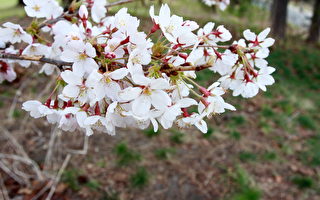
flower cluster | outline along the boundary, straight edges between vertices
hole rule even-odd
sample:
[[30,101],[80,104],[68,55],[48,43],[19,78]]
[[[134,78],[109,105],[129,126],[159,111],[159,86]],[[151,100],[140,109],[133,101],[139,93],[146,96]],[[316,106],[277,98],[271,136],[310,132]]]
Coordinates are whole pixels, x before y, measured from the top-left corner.
[[230,0],[202,0],[204,4],[205,3],[207,6],[211,6],[215,5],[219,7],[219,9],[224,10],[225,10],[230,3]]
[[[197,23],[172,14],[168,5],[162,5],[159,14],[155,14],[154,7],[149,8],[153,26],[147,34],[138,30],[140,20],[130,15],[124,7],[113,16],[107,16],[105,0],[84,1],[83,5],[73,5],[64,14],[54,0],[25,0],[25,10],[30,17],[48,18],[41,23],[35,21],[25,30],[18,24],[5,23],[0,30],[0,43],[13,45],[19,43],[20,49],[15,50],[13,46],[1,50],[0,80],[12,81],[16,77],[12,63],[17,62],[24,67],[45,62],[40,71],[48,75],[57,74],[57,80],[55,88],[44,103],[34,100],[23,103],[23,109],[30,112],[31,116],[35,118],[46,117],[49,123],[56,124],[65,131],[83,130],[90,136],[95,130],[114,135],[117,127],[136,127],[144,130],[151,124],[156,132],[160,124],[165,130],[176,124],[180,127],[196,126],[202,132],[207,132],[207,125],[204,119],[213,115],[223,113],[227,110],[235,110],[235,108],[224,100],[223,96],[230,88],[235,96],[241,95],[246,98],[255,96],[261,88],[264,92],[267,86],[273,84],[274,80],[271,74],[275,69],[269,66],[265,59],[269,53],[268,49],[275,41],[267,36],[270,30],[266,29],[257,35],[249,30],[244,31],[244,38],[227,45],[220,45],[232,39],[231,33],[222,25],[218,26],[210,22],[200,29]],[[207,88],[196,83],[197,71],[208,69],[222,76]],[[51,35],[50,41],[42,37],[43,31]]]

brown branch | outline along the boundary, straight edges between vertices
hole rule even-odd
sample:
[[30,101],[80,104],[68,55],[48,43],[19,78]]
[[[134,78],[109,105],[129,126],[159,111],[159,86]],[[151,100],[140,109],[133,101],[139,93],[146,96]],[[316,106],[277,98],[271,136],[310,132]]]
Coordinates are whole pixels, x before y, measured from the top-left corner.
[[133,2],[136,0],[120,0],[112,3],[110,3],[106,6],[107,8],[120,5]]
[[52,64],[55,65],[62,71],[64,70],[63,66],[72,66],[73,63],[69,62],[47,58],[43,56],[32,56],[22,55],[6,54],[0,53],[0,59],[4,59],[21,60],[36,61],[44,63]]
[[168,74],[175,73],[173,72],[186,71],[199,71],[212,67],[212,65],[203,65],[199,66],[183,66],[173,67],[161,70],[161,72]]

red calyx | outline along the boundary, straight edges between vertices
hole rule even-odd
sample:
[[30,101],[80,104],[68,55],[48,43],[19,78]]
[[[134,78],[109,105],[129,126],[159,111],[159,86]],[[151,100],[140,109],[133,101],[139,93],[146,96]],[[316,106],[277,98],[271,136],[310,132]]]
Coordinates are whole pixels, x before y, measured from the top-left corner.
[[130,40],[130,36],[128,36],[125,40],[121,41],[120,44],[121,45],[127,44]]
[[207,107],[211,104],[203,98],[200,99],[200,100],[205,106],[206,107]]
[[101,115],[99,103],[97,101],[95,108],[95,115]]
[[150,34],[152,34],[158,30],[160,29],[160,27],[158,23],[157,25],[154,21],[153,24],[153,26],[150,32]]
[[187,108],[181,108],[181,110],[183,113],[183,117],[189,117],[192,116],[188,113]]
[[9,68],[9,66],[6,62],[0,61],[0,71],[1,73],[5,73],[6,74]]
[[211,96],[211,92],[206,89],[207,88],[201,87],[200,86],[199,90],[204,96],[205,97]]
[[45,104],[45,107],[46,105],[49,109],[50,107],[51,101],[50,97],[49,100],[48,98]]

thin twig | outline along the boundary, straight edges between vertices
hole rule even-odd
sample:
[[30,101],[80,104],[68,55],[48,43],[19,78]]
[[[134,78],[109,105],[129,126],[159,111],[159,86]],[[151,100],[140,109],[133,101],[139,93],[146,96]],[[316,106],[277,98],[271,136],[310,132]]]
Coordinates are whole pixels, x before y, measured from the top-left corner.
[[60,16],[54,19],[47,20],[42,22],[39,26],[38,28],[40,29],[48,25],[51,25],[57,23],[59,21],[64,19],[67,14],[65,13]]
[[70,160],[71,156],[71,154],[67,154],[67,155],[57,175],[52,186],[48,195],[46,199],[47,200],[51,200],[52,196],[53,196],[57,186],[60,180],[61,176],[68,164]]
[[11,170],[9,167],[7,167],[5,163],[2,163],[4,162],[0,160],[0,168],[13,179],[17,182],[22,185],[26,184],[26,182],[19,177],[13,172]]
[[107,8],[120,5],[133,2],[136,0],[121,0],[116,2],[110,3],[106,6]]
[[0,173],[0,185],[2,196],[4,200],[10,200],[10,198],[8,194],[8,192],[5,185],[3,181],[2,175]]
[[173,72],[184,71],[199,71],[212,67],[212,65],[203,65],[199,66],[179,66],[166,69],[161,70],[162,72],[167,73],[169,74]]
[[43,56],[34,56],[20,55],[8,54],[0,53],[0,58],[3,59],[21,60],[36,61],[44,63],[47,63],[55,65],[62,71],[64,70],[63,66],[72,66],[73,63],[69,62],[47,58]]
[[27,86],[28,82],[32,79],[28,79],[24,81],[22,81],[22,83],[16,92],[16,94],[13,100],[10,108],[8,113],[8,117],[9,121],[12,121],[13,117],[13,114],[16,107],[16,105],[20,96],[21,96],[23,89]]
[[[4,128],[2,128],[2,131],[4,134],[11,142],[22,155],[25,161],[32,166],[36,174],[40,180],[43,180],[43,176],[41,171],[38,165],[31,159],[30,158],[23,148],[14,137],[10,134],[8,130]],[[15,156],[14,154],[13,156]],[[15,158],[17,158],[16,156]]]
[[88,148],[88,138],[89,138],[85,133],[84,140],[83,149],[80,150],[68,149],[67,150],[68,153],[77,154],[83,155],[87,154]]
[[44,187],[34,196],[33,196],[31,200],[36,200],[40,197],[53,185],[53,181],[52,180],[48,182],[45,186],[46,187]]
[[60,131],[56,125],[52,130],[50,136],[50,141],[49,141],[47,153],[45,158],[44,167],[42,167],[46,170],[48,168],[49,168],[50,161],[52,156],[52,152],[54,147],[54,144],[56,137]]

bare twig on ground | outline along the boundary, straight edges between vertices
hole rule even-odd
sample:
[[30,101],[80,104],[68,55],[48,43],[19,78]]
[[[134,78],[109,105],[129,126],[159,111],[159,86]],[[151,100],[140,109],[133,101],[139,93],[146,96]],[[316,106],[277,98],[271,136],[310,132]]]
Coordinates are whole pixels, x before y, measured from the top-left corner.
[[65,169],[67,166],[71,158],[71,154],[67,154],[67,155],[57,175],[52,186],[48,195],[46,199],[46,200],[50,200],[54,194],[54,193],[59,182],[62,174],[65,170]]
[[0,182],[1,194],[0,198],[1,197],[5,200],[10,200],[10,198],[8,194],[8,192],[5,185],[4,184],[3,179],[1,173],[0,175]]
[[8,113],[8,117],[9,121],[12,121],[13,117],[13,114],[16,107],[16,105],[20,96],[21,96],[23,90],[27,85],[29,83],[30,79],[26,79],[28,80],[22,81],[22,83],[16,92],[15,96],[13,100],[10,108]]
[[31,159],[30,158],[27,153],[26,153],[24,149],[18,142],[9,132],[9,131],[4,128],[2,128],[2,131],[4,134],[11,142],[16,148],[17,151],[23,156],[24,160],[32,166],[36,174],[39,179],[39,180],[43,180],[43,175],[38,165]]
[[51,162],[52,154],[54,146],[55,140],[57,136],[60,131],[56,125],[52,130],[50,134],[50,141],[49,141],[47,153],[45,158],[44,167],[45,170],[48,169]]
[[83,155],[87,154],[88,148],[88,140],[89,138],[85,133],[84,136],[83,149],[80,150],[68,149],[67,150],[68,153],[77,154]]
[[27,182],[19,177],[13,172],[11,170],[1,159],[0,161],[0,168],[13,179],[17,182],[22,185],[25,184],[27,184]]

